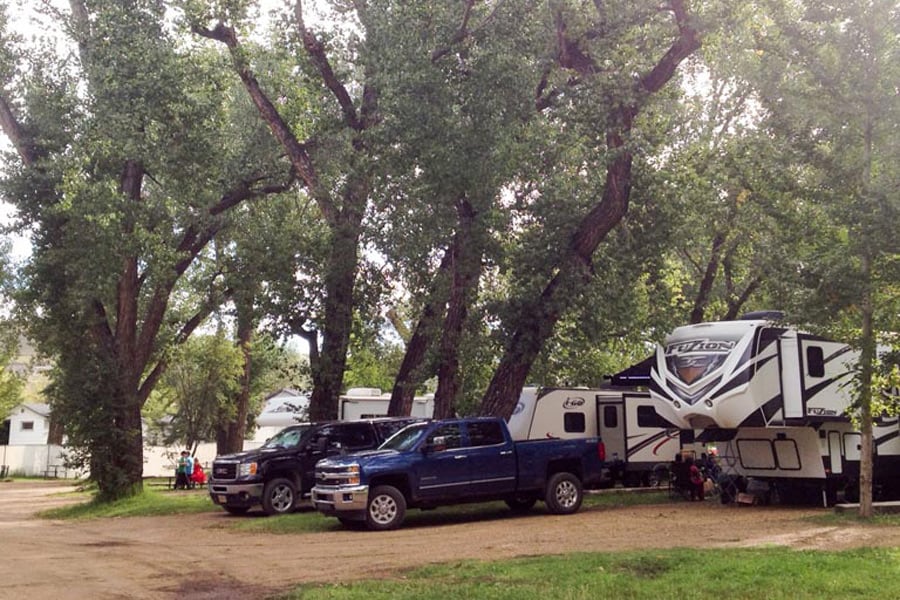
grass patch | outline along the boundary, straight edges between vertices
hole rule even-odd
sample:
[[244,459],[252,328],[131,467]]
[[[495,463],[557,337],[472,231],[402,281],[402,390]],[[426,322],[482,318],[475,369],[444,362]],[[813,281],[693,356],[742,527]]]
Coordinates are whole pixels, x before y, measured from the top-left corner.
[[[534,509],[525,515],[514,513],[502,502],[489,502],[441,507],[431,510],[409,509],[403,528],[426,527],[490,520],[522,518],[529,514],[535,515],[546,511],[542,503],[538,503]],[[344,527],[334,518],[324,517],[312,509],[304,509],[292,514],[266,517],[262,513],[255,511],[229,521],[228,528],[246,532],[279,534],[308,533],[340,530]],[[589,494],[585,496],[582,510],[617,508],[646,504],[655,504],[671,502],[665,492],[634,493],[625,491],[609,491],[599,494]]]
[[900,526],[900,514],[876,514],[870,519],[864,519],[859,517],[857,513],[840,513],[830,512],[825,514],[812,516],[806,518],[807,521],[823,525],[847,525],[870,526]]
[[60,519],[81,519],[144,516],[155,516],[204,512],[219,510],[212,502],[207,494],[201,491],[159,491],[146,488],[142,493],[128,498],[106,503],[97,502],[93,494],[81,493],[88,501],[79,504],[42,511],[38,516],[45,518]]
[[375,600],[422,599],[449,600],[475,598],[521,600],[623,598],[639,600],[665,598],[669,599],[726,598],[730,600],[753,599],[883,598],[900,597],[900,549],[864,549],[840,552],[796,551],[780,548],[709,550],[676,549],[618,553],[586,553],[547,557],[535,557],[495,562],[467,561],[415,569],[396,579],[325,585],[306,585],[278,598],[282,600],[358,599]]

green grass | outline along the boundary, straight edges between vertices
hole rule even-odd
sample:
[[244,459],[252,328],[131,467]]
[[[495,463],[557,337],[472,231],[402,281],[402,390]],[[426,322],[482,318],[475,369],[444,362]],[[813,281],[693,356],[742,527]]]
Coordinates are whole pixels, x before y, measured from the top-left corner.
[[85,497],[85,502],[65,507],[52,509],[39,513],[39,517],[57,519],[83,519],[140,516],[154,516],[206,512],[221,510],[213,504],[205,490],[181,491],[160,491],[145,486],[144,491],[139,495],[108,503],[96,502],[92,493],[84,492],[80,494]]
[[807,517],[807,521],[824,525],[848,525],[871,526],[900,526],[900,514],[876,514],[870,519],[863,519],[859,517],[857,513],[838,513],[830,512],[825,514]]
[[[334,518],[324,517],[312,509],[305,509],[292,514],[267,517],[256,511],[242,517],[237,517],[228,523],[228,528],[247,532],[281,534],[306,533],[341,530],[343,526]],[[510,519],[523,517],[512,512],[502,501],[442,507],[432,510],[409,509],[404,527],[425,527],[437,525],[458,524],[486,520]],[[600,494],[586,494],[582,510],[598,510],[648,504],[666,503],[670,501],[666,492],[656,492],[638,493],[619,491],[607,491]],[[538,503],[531,513],[538,514],[545,510],[542,503]]]
[[305,585],[279,598],[283,600],[357,599],[380,600],[414,599],[418,600],[495,599],[523,600],[616,598],[633,600],[724,598],[728,600],[850,598],[900,598],[900,549],[867,549],[839,552],[797,551],[780,548],[761,549],[704,550],[678,549],[636,552],[575,554],[545,557],[534,557],[494,562],[465,561],[421,568],[400,574],[394,579],[361,581],[347,584]]

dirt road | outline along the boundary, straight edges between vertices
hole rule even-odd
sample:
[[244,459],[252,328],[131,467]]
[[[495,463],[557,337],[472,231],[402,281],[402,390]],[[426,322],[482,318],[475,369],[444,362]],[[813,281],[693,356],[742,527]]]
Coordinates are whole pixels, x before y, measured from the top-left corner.
[[571,516],[550,516],[537,509],[532,515],[511,518],[505,511],[476,521],[406,527],[398,531],[379,533],[342,530],[335,521],[334,531],[305,534],[278,535],[235,532],[224,526],[234,519],[221,512],[182,516],[110,519],[81,522],[50,521],[32,518],[35,512],[70,501],[58,494],[65,486],[49,482],[0,482],[0,599],[52,599],[262,599],[300,583],[390,576],[407,567],[464,559],[493,559],[526,555],[673,547],[741,547],[772,545],[817,549],[839,549],[863,546],[900,546],[900,527],[821,526],[802,519],[807,516],[824,513],[823,509],[775,507],[723,506],[714,502],[667,504],[611,509],[592,508]]

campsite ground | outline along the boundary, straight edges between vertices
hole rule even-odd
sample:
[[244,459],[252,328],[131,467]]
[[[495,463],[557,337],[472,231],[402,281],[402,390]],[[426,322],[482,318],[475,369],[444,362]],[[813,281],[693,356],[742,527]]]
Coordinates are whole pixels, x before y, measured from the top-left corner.
[[0,598],[118,599],[122,598],[261,599],[304,582],[331,582],[396,575],[405,568],[464,559],[492,559],[541,554],[679,547],[718,548],[778,545],[807,549],[842,549],[855,547],[900,546],[900,527],[870,527],[854,524],[822,525],[805,518],[829,512],[823,509],[786,507],[726,506],[716,503],[670,503],[619,508],[588,508],[573,516],[550,516],[536,509],[532,515],[517,517],[496,515],[481,520],[425,526],[408,526],[395,532],[375,533],[342,530],[335,520],[334,530],[302,534],[269,534],[238,532],[226,526],[234,520],[223,511],[176,516],[99,519],[84,521],[52,521],[33,518],[35,512],[73,501],[60,493],[68,487],[58,482],[0,482]]

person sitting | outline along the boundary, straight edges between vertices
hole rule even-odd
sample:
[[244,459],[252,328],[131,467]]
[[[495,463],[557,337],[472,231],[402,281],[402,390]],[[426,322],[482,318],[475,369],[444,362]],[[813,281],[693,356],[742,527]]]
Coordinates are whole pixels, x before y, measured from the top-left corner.
[[697,465],[705,476],[716,481],[719,476],[720,470],[715,460],[711,454],[701,453],[700,459],[698,460]]
[[670,467],[671,473],[671,485],[673,490],[686,497],[690,495],[691,491],[690,474],[690,470],[689,466],[685,461],[681,453],[675,455],[674,460]]
[[705,497],[704,482],[704,478],[700,470],[694,462],[693,457],[688,457],[685,462],[687,468],[690,493],[691,500],[698,500],[703,501]]

